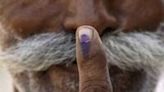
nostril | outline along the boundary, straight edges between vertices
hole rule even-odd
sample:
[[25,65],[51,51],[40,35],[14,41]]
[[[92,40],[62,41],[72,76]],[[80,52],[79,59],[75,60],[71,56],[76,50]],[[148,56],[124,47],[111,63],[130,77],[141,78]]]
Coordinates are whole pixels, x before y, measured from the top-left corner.
[[104,29],[101,34],[102,35],[106,34],[107,32],[113,34],[116,30],[116,28],[115,28],[108,27]]

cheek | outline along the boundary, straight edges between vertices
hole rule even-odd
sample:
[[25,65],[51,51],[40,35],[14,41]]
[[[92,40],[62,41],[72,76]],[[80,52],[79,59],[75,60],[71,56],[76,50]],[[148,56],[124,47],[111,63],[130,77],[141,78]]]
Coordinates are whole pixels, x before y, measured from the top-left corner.
[[159,24],[161,20],[162,16],[162,7],[161,0],[129,0],[112,0],[111,2],[107,2],[108,5],[106,5],[109,10],[109,14],[110,13],[117,17],[117,19],[119,22],[121,27],[126,31],[130,31],[134,29],[152,29],[156,28]]
[[[23,37],[29,35],[31,35],[37,33],[41,33],[41,30],[46,29],[44,28],[51,29],[53,28],[47,28],[49,27],[54,27],[59,24],[60,24],[61,20],[60,20],[63,13],[62,13],[65,6],[64,5],[62,1],[62,0],[57,1],[47,0],[43,2],[39,0],[33,1],[30,3],[23,0],[18,3],[13,3],[13,4],[9,6],[11,7],[5,6],[9,8],[7,8],[3,9],[4,13],[3,11],[0,15],[3,18],[4,22],[3,22],[6,28],[13,31],[19,35]],[[1,9],[0,7],[0,11],[2,11]],[[27,3],[29,4],[26,4]]]

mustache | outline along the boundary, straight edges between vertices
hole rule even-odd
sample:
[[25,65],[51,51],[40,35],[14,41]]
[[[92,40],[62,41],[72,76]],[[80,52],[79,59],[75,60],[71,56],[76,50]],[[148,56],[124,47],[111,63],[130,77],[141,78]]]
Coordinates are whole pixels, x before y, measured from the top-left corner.
[[[44,33],[36,35],[33,36],[18,42],[17,44],[0,53],[0,61],[5,63],[9,68],[14,69],[15,72],[20,72],[25,70],[32,71],[43,71],[49,68],[50,66],[59,64],[63,64],[68,66],[72,64],[76,59],[75,50],[75,35],[72,33],[67,32],[63,31],[61,31],[57,33]],[[107,59],[110,65],[115,65],[121,68],[122,69],[128,69],[132,70],[136,69],[139,70],[144,68],[145,69],[149,71],[152,70],[158,71],[158,66],[159,68],[162,64],[163,59],[164,61],[164,33],[160,31],[161,32],[137,32],[125,33],[121,32],[116,34],[115,35],[108,32],[104,33],[104,34],[101,39],[102,39],[103,44],[105,53],[106,53]]]
[[61,33],[45,33],[37,35],[35,35],[17,43],[16,45],[11,47],[5,51],[1,53],[0,58],[1,61],[5,61],[5,64],[7,64],[7,66],[15,70],[15,71],[24,70],[36,71],[45,70],[51,66],[54,65],[59,64],[63,64],[70,65],[74,60],[75,62],[75,36],[74,34],[62,31],[59,32]]

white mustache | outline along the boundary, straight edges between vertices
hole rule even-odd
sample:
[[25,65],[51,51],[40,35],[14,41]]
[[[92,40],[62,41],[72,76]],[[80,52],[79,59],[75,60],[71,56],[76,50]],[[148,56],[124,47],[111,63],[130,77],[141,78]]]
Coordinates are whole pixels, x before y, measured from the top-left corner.
[[33,36],[22,41],[17,43],[15,46],[11,47],[0,55],[0,59],[3,61],[5,61],[8,66],[17,70],[18,67],[22,68],[19,70],[28,70],[37,71],[44,70],[48,68],[53,65],[58,64],[69,64],[74,61],[75,61],[75,40],[73,34],[65,32],[60,32],[62,33],[47,33]]
[[[106,49],[105,50],[107,54],[107,57],[110,63],[119,67],[122,69],[134,70],[135,69],[139,70],[143,69],[147,71],[156,72],[161,68],[164,62],[164,48],[163,50],[164,44],[164,35],[159,33],[143,32],[141,33],[133,33],[123,34],[116,36],[109,36],[107,35],[109,34],[104,35],[104,38],[103,42],[105,46]],[[106,40],[105,38],[109,37]]]
[[[9,68],[14,69],[19,72],[24,70],[35,71],[43,71],[49,68],[50,66],[58,64],[64,64],[68,65],[72,63],[72,62],[76,60],[75,49],[75,35],[64,31],[63,31],[59,33],[45,33],[33,36],[17,43],[16,45],[11,47],[5,51],[0,54],[0,61],[1,61],[5,62],[8,66]],[[163,32],[156,33],[158,32],[135,32],[131,33],[121,33],[116,35],[112,35],[109,33],[103,34],[102,39],[104,47],[109,63],[117,66],[123,69],[128,69],[130,68],[131,70],[136,69],[140,70],[141,69],[148,69],[150,72],[150,68],[153,70],[158,70],[156,66],[160,67],[164,59],[164,34],[160,34]]]

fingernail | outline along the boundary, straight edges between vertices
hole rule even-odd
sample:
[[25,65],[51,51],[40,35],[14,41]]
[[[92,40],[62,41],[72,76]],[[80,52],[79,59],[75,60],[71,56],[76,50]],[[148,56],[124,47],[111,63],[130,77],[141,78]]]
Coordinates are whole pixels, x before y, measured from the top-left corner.
[[84,58],[88,58],[90,49],[91,40],[92,36],[92,32],[93,30],[91,28],[87,27],[82,27],[78,29],[79,31],[79,38],[82,52]]

